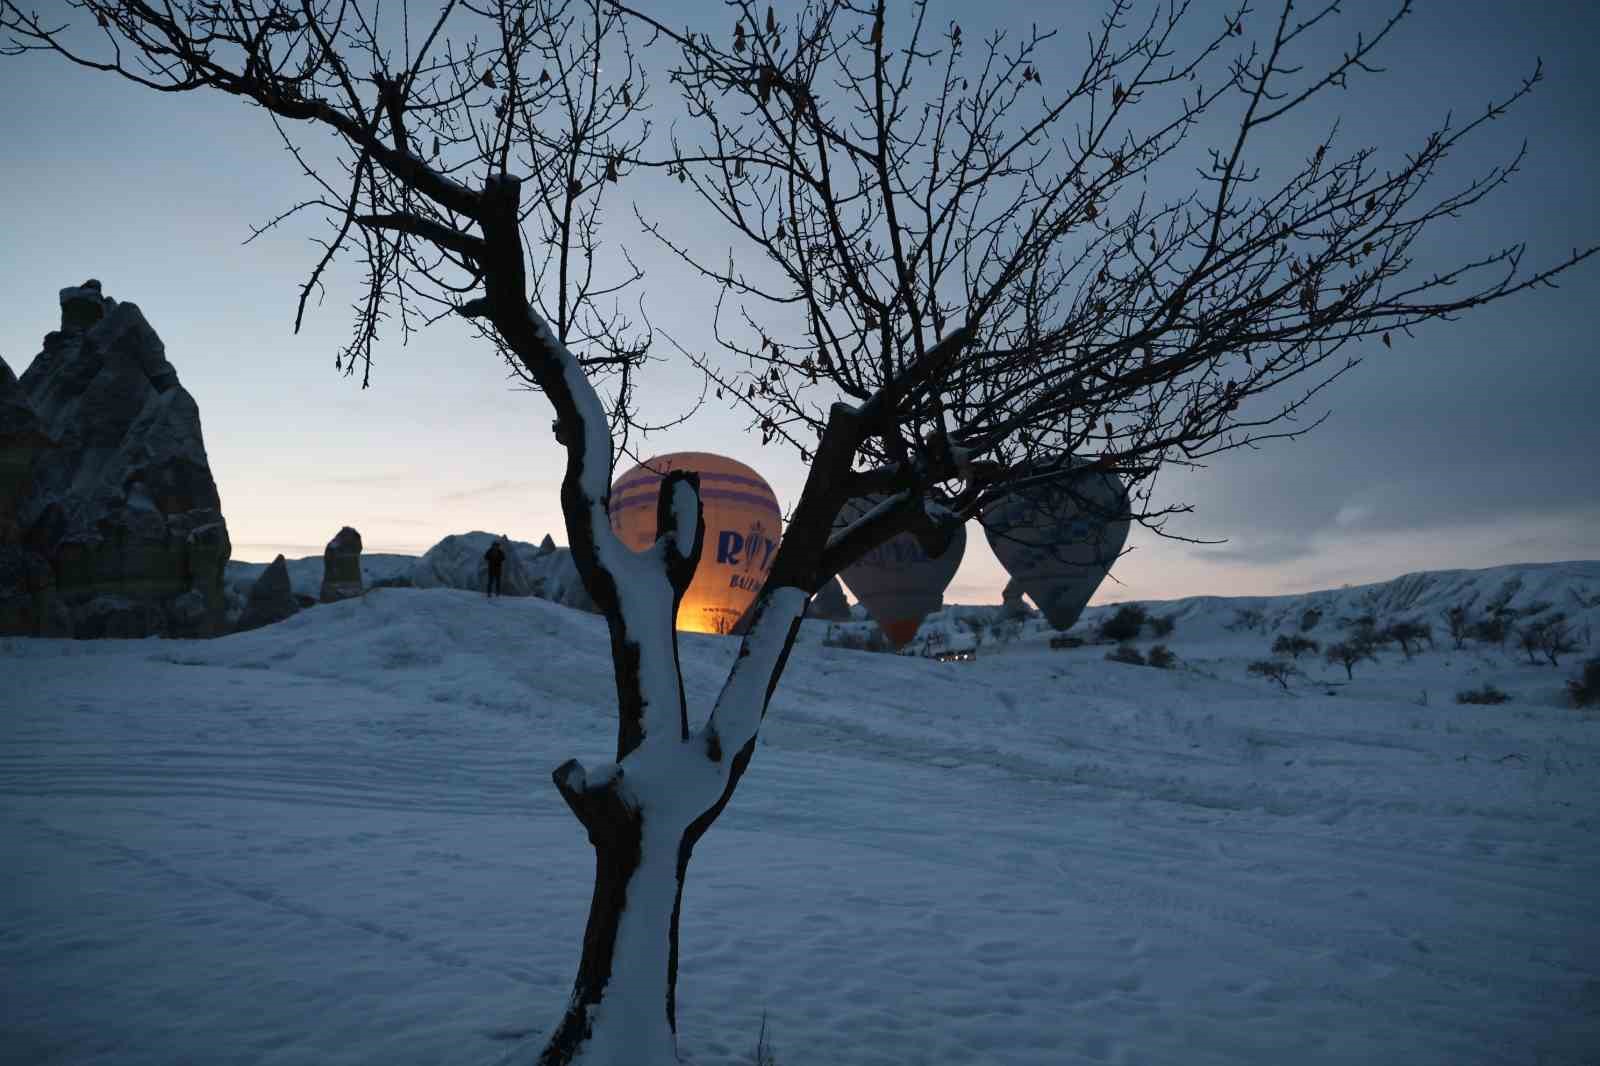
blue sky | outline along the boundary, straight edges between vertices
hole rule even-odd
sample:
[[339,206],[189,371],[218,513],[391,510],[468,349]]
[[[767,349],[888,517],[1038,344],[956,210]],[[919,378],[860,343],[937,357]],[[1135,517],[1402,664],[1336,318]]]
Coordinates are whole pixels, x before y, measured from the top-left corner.
[[[242,247],[244,237],[303,193],[303,181],[263,115],[229,98],[156,94],[43,56],[0,59],[0,142],[9,146],[0,159],[0,285],[8,296],[0,353],[20,374],[58,320],[57,289],[97,276],[109,295],[141,305],[202,412],[207,445],[238,559],[316,553],[342,524],[358,527],[369,550],[421,551],[447,533],[482,528],[529,540],[562,535],[556,492],[563,463],[543,398],[520,390],[493,353],[454,322],[381,347],[369,390],[333,371],[333,356],[350,329],[351,271],[336,275],[298,337],[291,332],[296,292],[316,258],[316,225],[289,228]],[[1590,262],[1554,290],[1532,293],[1363,353],[1367,361],[1323,395],[1332,419],[1305,439],[1217,457],[1208,470],[1163,476],[1162,493],[1195,506],[1171,531],[1230,543],[1206,549],[1136,531],[1101,599],[1282,592],[1376,580],[1414,569],[1600,557],[1600,421],[1594,415],[1600,368],[1588,311],[1600,295],[1600,267]],[[1591,4],[1420,1],[1380,57],[1389,73],[1358,81],[1336,101],[1348,144],[1372,143],[1395,160],[1453,105],[1463,115],[1510,91],[1542,55],[1547,78],[1531,97],[1452,161],[1456,178],[1486,168],[1527,137],[1530,155],[1511,186],[1433,247],[1450,260],[1525,238],[1539,263],[1600,239],[1593,105],[1600,19]],[[690,347],[708,347],[706,298],[653,248],[620,202],[607,234],[643,258],[651,321]],[[763,471],[787,506],[804,479],[798,458],[749,438],[741,418],[710,410],[687,426],[651,438],[648,451],[722,450]],[[1010,2],[940,5],[972,31],[1057,21],[1067,63],[1086,26],[1064,21],[1099,6]],[[949,599],[995,602],[1005,575],[975,530]],[[668,225],[693,233],[705,215],[671,188],[641,179],[621,187]],[[646,413],[671,414],[700,391],[682,372],[655,372]],[[1390,4],[1352,0],[1331,46],[1381,21]],[[1315,143],[1330,110],[1264,148],[1291,158]],[[719,6],[678,3],[682,21],[726,21]],[[1196,2],[1196,31],[1221,18],[1221,5]],[[1167,176],[1174,195],[1190,172]],[[671,107],[658,76],[656,101]]]

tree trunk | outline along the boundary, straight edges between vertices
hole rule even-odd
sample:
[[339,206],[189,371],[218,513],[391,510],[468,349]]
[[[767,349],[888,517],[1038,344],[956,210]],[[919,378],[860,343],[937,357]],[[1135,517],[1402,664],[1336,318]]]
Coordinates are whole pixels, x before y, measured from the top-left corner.
[[651,822],[649,811],[616,810],[592,821],[589,827],[596,858],[595,882],[578,971],[567,1010],[538,1060],[541,1066],[676,1066],[675,982],[678,953],[678,909],[689,850],[683,829]]

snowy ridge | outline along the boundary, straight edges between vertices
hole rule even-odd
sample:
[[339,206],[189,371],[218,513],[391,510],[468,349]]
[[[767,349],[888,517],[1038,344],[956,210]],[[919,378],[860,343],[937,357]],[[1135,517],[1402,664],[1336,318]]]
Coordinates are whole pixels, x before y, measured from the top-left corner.
[[[1438,631],[1444,610],[1459,605],[1479,617],[1495,603],[1526,619],[1558,611],[1579,624],[1600,622],[1600,560],[1508,565],[1476,570],[1453,570],[1410,573],[1385,582],[1278,597],[1197,597],[1145,604],[1152,612],[1168,615],[1179,621],[1220,629],[1239,624],[1239,612],[1260,611],[1263,620],[1255,627],[1264,632],[1299,630],[1306,610],[1318,610],[1326,621],[1372,614],[1380,626],[1406,621],[1432,624]],[[1092,628],[1120,603],[1092,608],[1081,625]]]
[[[1600,560],[1551,563],[1513,564],[1483,569],[1418,572],[1367,585],[1278,596],[1200,596],[1167,601],[1120,601],[1089,606],[1069,634],[1092,640],[1103,623],[1125,604],[1137,604],[1153,615],[1172,618],[1191,643],[1200,635],[1219,640],[1246,629],[1264,636],[1304,632],[1323,641],[1339,639],[1341,625],[1369,615],[1379,628],[1403,621],[1432,625],[1435,642],[1448,642],[1442,612],[1463,605],[1472,619],[1481,619],[1497,604],[1513,624],[1550,618],[1559,614],[1576,629],[1600,634]],[[997,634],[987,633],[984,641],[974,641],[973,627],[991,628],[1004,614],[999,606],[950,605],[926,618],[916,638],[902,653],[918,655],[953,649],[993,648]],[[1013,633],[1001,634],[1003,640],[1040,644],[1059,634],[1034,610]],[[863,638],[872,631],[863,611],[853,610],[858,622],[839,625]],[[1307,611],[1316,611],[1317,619],[1306,628]]]
[[[1051,1066],[1099,1062],[1263,1066],[1406,1062],[1410,1066],[1585,1065],[1600,1042],[1600,935],[1592,916],[1600,869],[1600,712],[1570,708],[1563,687],[1591,646],[1556,668],[1476,641],[1360,664],[1354,676],[1310,660],[1288,691],[1245,673],[1272,633],[1230,626],[1242,600],[1207,599],[1154,609],[1182,613],[1166,642],[1181,659],[1175,671],[1106,662],[1102,645],[1056,650],[1026,635],[961,664],[824,647],[828,623],[806,621],[743,786],[696,851],[684,897],[679,1052],[690,1066],[747,1066],[764,1011],[781,1066]],[[28,976],[7,990],[6,1054],[17,1060],[165,1065],[177,1060],[328,1064],[529,1063],[566,1002],[591,887],[592,853],[548,777],[569,756],[600,766],[614,755],[613,678],[603,618],[532,597],[497,600],[455,589],[378,588],[263,629],[208,641],[1,641],[0,844],[11,866],[0,967]],[[1518,575],[1522,608],[1588,594],[1595,563],[1419,577],[1324,595],[1338,610],[1433,611],[1472,588],[1490,597]],[[739,646],[732,637],[680,635],[693,722],[702,720]],[[1490,681],[1511,696],[1499,707],[1455,704],[1454,692]],[[1254,607],[1297,627],[1301,596]]]

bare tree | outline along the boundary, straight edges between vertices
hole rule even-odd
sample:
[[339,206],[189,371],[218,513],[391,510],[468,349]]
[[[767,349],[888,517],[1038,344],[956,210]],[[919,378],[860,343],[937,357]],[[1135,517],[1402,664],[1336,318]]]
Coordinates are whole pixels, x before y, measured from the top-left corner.
[[1518,645],[1528,656],[1530,665],[1537,665],[1537,655],[1543,651],[1545,635],[1545,627],[1543,623],[1534,622],[1518,626],[1515,633]]
[[1463,603],[1444,608],[1442,614],[1455,649],[1460,650],[1464,645],[1465,640],[1471,633],[1474,624],[1467,605]]
[[1331,644],[1324,651],[1326,662],[1342,665],[1346,670],[1348,680],[1353,680],[1353,666],[1363,660],[1377,661],[1375,650],[1371,644],[1359,638],[1352,639]]
[[[263,107],[279,122],[332,130],[346,150],[337,181],[300,156],[313,193],[287,213],[321,212],[333,230],[301,294],[301,311],[332,259],[347,251],[367,266],[355,337],[338,362],[370,369],[380,323],[462,314],[551,405],[567,464],[560,494],[574,563],[610,630],[618,704],[616,761],[592,769],[568,760],[553,779],[595,848],[596,878],[573,995],[540,1060],[650,1066],[675,1061],[675,986],[681,890],[692,852],[742,780],[810,596],[842,568],[888,538],[909,531],[937,554],[959,524],[1013,491],[1114,473],[1135,488],[1131,516],[1160,531],[1172,509],[1149,503],[1156,470],[1308,428],[1294,423],[1323,385],[1355,364],[1347,348],[1548,283],[1595,249],[1526,272],[1521,244],[1464,263],[1417,263],[1422,235],[1473,208],[1513,173],[1520,155],[1461,187],[1437,193],[1442,159],[1533,87],[1539,71],[1472,122],[1443,125],[1388,170],[1373,147],[1341,149],[1331,129],[1283,180],[1266,182],[1254,158],[1263,135],[1287,137],[1306,103],[1363,75],[1407,6],[1322,68],[1299,53],[1336,7],[1246,24],[1242,6],[1191,56],[1174,56],[1182,5],[1130,26],[1131,2],[1114,0],[1075,77],[1044,61],[1052,35],[994,33],[971,45],[959,25],[929,27],[924,6],[811,0],[787,17],[735,0],[732,32],[686,33],[608,0],[447,0],[422,24],[368,0],[69,0],[92,23],[86,34],[0,0],[9,53],[44,50],[160,91],[222,91]],[[705,541],[697,475],[675,470],[662,483],[654,547],[634,554],[612,534],[607,513],[613,462],[634,422],[629,386],[651,336],[619,310],[633,268],[597,274],[599,200],[610,186],[654,168],[694,187],[742,240],[746,265],[713,263],[698,240],[648,218],[655,237],[722,288],[716,335],[744,368],[684,353],[770,439],[788,440],[811,465],[728,678],[708,713],[691,724],[672,623]],[[640,113],[643,85],[629,26],[674,49],[672,79],[693,117],[685,139],[658,153]],[[1215,115],[1229,124],[1186,198],[1158,206],[1137,190]],[[839,530],[841,507],[868,496],[880,502]]]
[[1385,631],[1387,636],[1400,644],[1406,660],[1410,661],[1422,642],[1432,642],[1432,631],[1430,625],[1411,621],[1392,623]]
[[[1116,0],[1090,39],[1080,74],[1060,75],[1052,32],[994,33],[976,42],[956,23],[930,27],[925,3],[913,2],[897,35],[887,4],[812,0],[786,25],[755,0],[732,0],[732,33],[688,34],[634,12],[682,47],[672,74],[702,132],[657,162],[691,184],[744,239],[744,255],[710,260],[647,216],[652,233],[724,292],[716,323],[721,344],[743,369],[697,360],[766,437],[788,439],[806,456],[827,428],[833,402],[866,403],[883,390],[906,391],[898,419],[874,424],[859,454],[889,470],[966,475],[944,502],[966,518],[1018,487],[1018,475],[1060,478],[1065,456],[1086,456],[1139,486],[1137,518],[1159,530],[1174,507],[1153,509],[1149,489],[1156,469],[1305,429],[1291,426],[1320,388],[1355,364],[1346,349],[1366,337],[1391,347],[1394,334],[1545,282],[1593,249],[1536,272],[1521,271],[1522,245],[1428,272],[1416,259],[1421,235],[1479,203],[1513,174],[1522,155],[1438,196],[1440,162],[1534,87],[1540,72],[1467,124],[1444,123],[1392,169],[1380,170],[1376,147],[1339,148],[1337,126],[1311,142],[1295,171],[1268,187],[1253,151],[1264,138],[1291,137],[1307,103],[1362,76],[1409,4],[1327,67],[1302,66],[1303,39],[1336,13],[1331,2],[1296,22],[1292,3],[1248,33],[1241,5],[1193,55],[1176,56],[1174,39],[1190,5],[1159,9],[1132,28],[1133,3]],[[1182,167],[1191,134],[1222,121],[1229,125],[1185,198],[1155,205],[1139,190],[1165,164]],[[1011,475],[987,482],[959,465],[968,456],[993,460]],[[1296,385],[1279,403],[1252,399]]]
[[1298,635],[1283,634],[1278,636],[1274,641],[1271,650],[1274,655],[1290,655],[1296,662],[1302,653],[1314,653],[1320,650],[1320,646],[1317,641]]
[[1261,676],[1277,682],[1286,692],[1289,688],[1288,681],[1290,677],[1300,673],[1298,667],[1293,663],[1280,660],[1263,660],[1250,663],[1247,667],[1247,672],[1251,674]]
[[1531,636],[1533,647],[1530,651],[1536,650],[1544,655],[1553,666],[1559,666],[1559,655],[1575,653],[1580,649],[1572,625],[1560,614],[1527,626],[1522,632]]

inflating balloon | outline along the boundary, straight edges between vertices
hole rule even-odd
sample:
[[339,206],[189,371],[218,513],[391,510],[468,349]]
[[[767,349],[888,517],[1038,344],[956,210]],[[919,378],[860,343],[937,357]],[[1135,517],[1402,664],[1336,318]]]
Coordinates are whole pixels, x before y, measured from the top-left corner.
[[[1013,492],[985,509],[980,519],[995,556],[1056,628],[1064,630],[1073,626],[1120,553],[1129,531],[1129,502],[1125,486],[1113,471],[1097,471]],[[1073,459],[1070,467],[1077,470],[1088,465],[1088,460]]]
[[[959,567],[966,542],[965,528],[959,526],[946,551],[932,558],[913,534],[899,534],[873,549],[841,572],[840,576],[896,648],[913,640],[924,617],[942,607],[944,592]],[[845,528],[883,501],[883,497],[872,496],[849,501],[842,510],[834,528]]]
[[664,475],[675,469],[698,471],[706,528],[704,545],[695,576],[680,605],[675,627],[686,632],[736,633],[774,561],[783,517],[773,490],[755,470],[731,458],[703,452],[679,452],[654,457],[625,473],[613,486],[609,505],[612,529],[629,548],[643,550],[653,545],[656,536],[657,500]]

